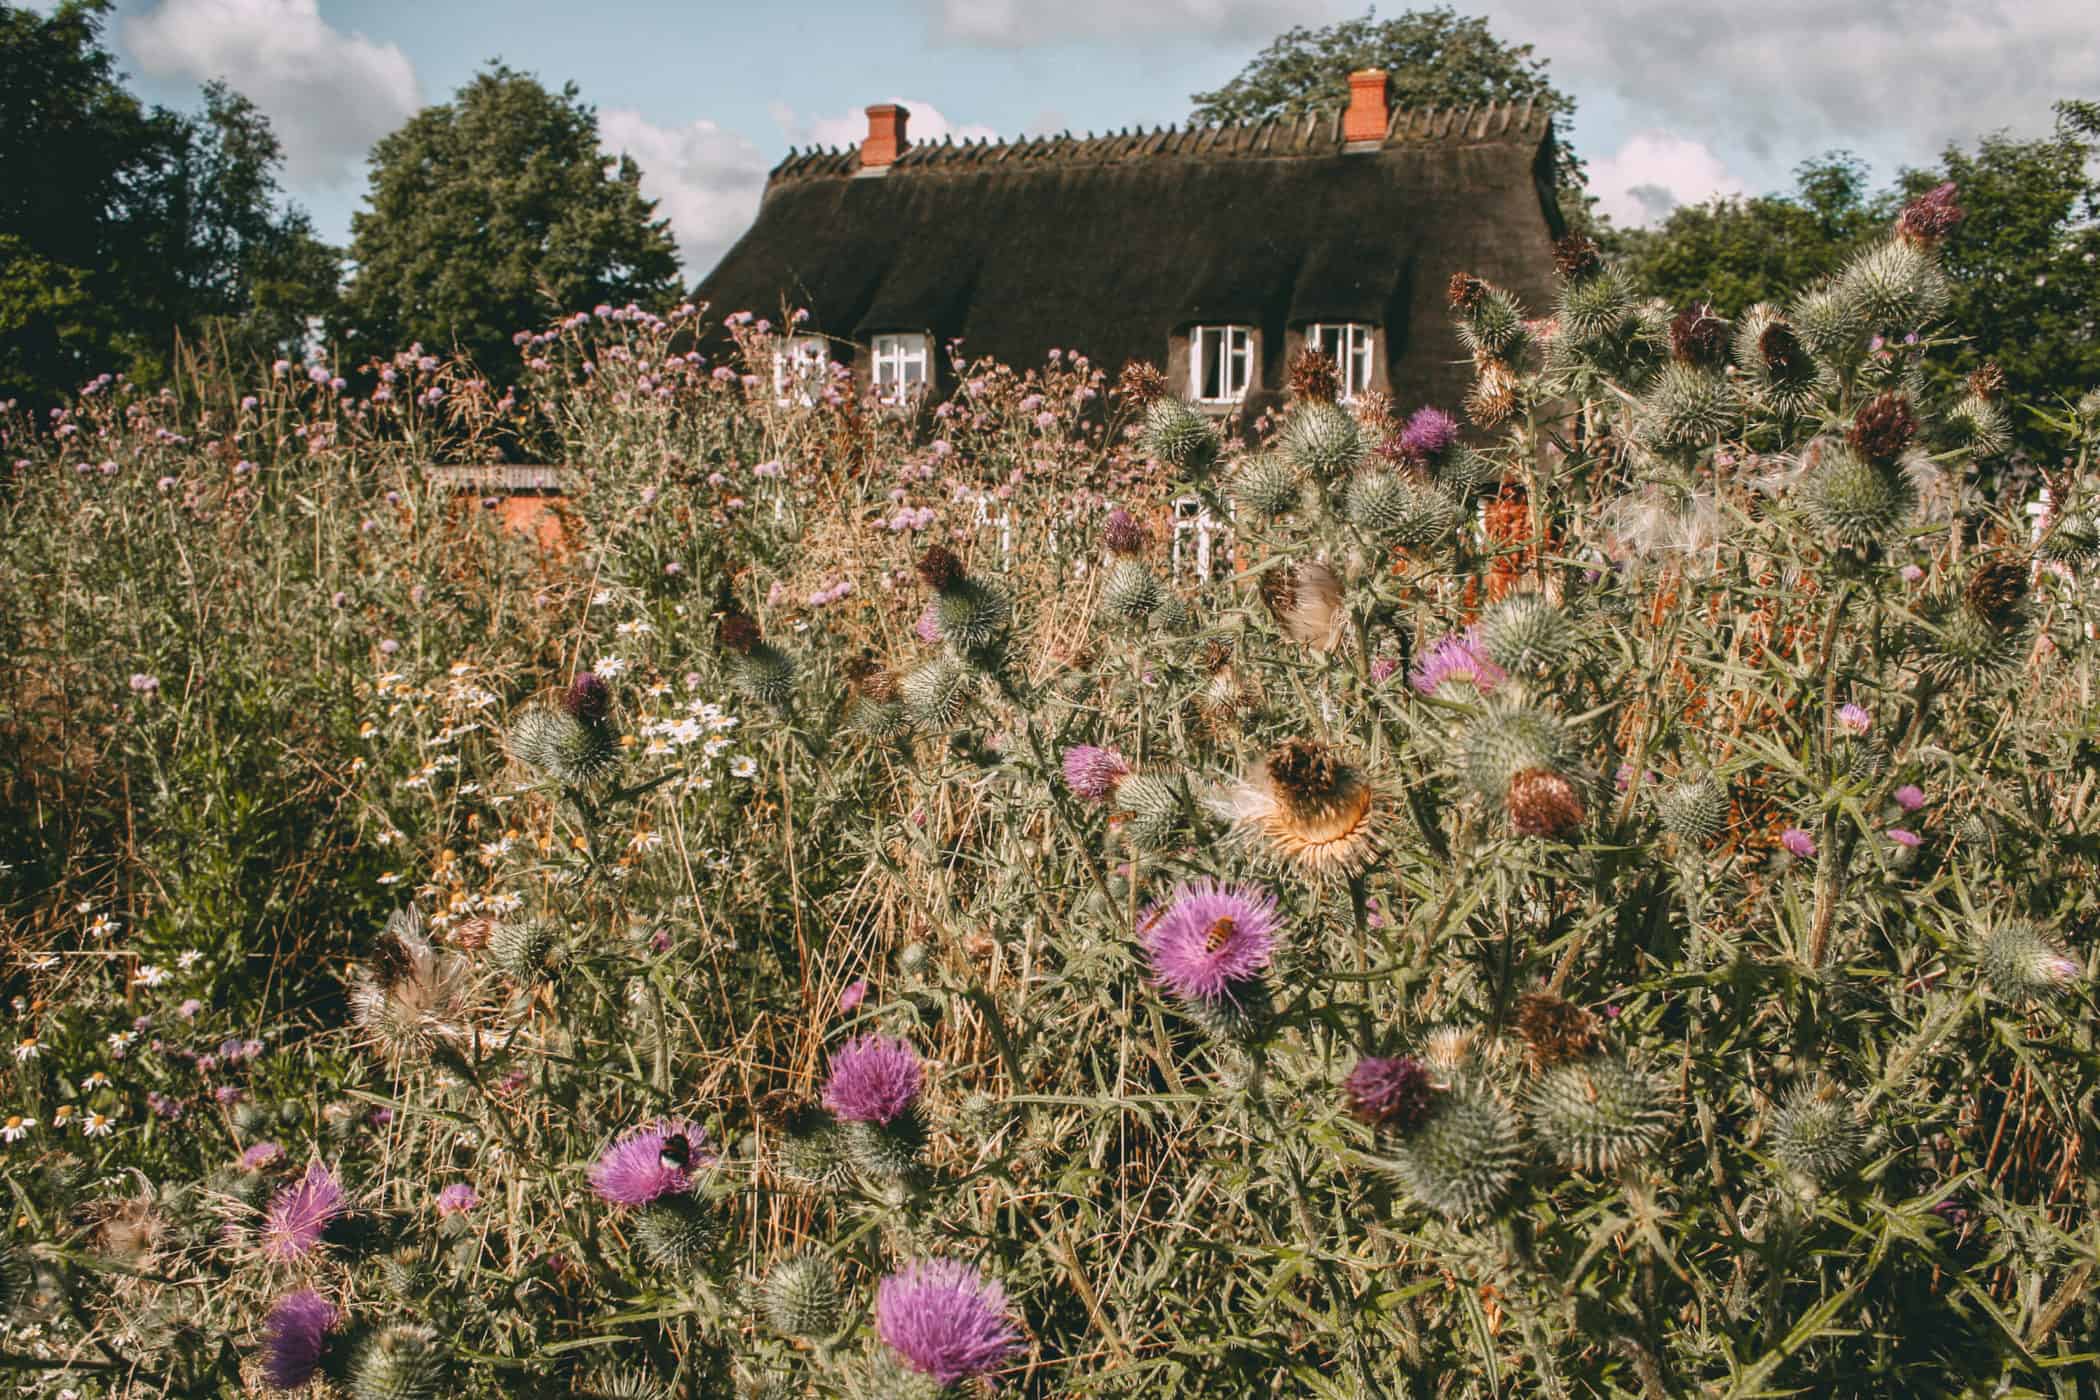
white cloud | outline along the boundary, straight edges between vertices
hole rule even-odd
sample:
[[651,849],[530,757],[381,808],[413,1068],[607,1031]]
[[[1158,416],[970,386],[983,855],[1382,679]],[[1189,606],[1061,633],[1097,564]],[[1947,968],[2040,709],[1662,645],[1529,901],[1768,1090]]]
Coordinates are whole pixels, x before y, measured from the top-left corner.
[[1241,39],[1264,42],[1297,23],[1322,23],[1342,16],[1332,0],[1118,0],[1066,0],[1052,7],[1035,0],[930,0],[937,34],[949,40],[992,47],[1024,47],[1042,43],[1111,39],[1133,35],[1183,36],[1206,40]]
[[[865,105],[837,115],[803,117],[784,102],[775,101],[768,109],[794,146],[857,147],[868,132]],[[929,102],[908,97],[892,97],[879,100],[902,106],[908,110],[907,140],[914,143],[936,141],[952,135],[955,140],[1002,139],[998,130],[979,124],[955,124]]]
[[1979,134],[2008,126],[2035,134],[2048,128],[2052,100],[2088,91],[2100,61],[2100,30],[2089,0],[1861,0],[1839,7],[1822,0],[1765,0],[1756,6],[1687,4],[1680,0],[1595,0],[1577,7],[1560,0],[1510,0],[1497,16],[1496,29],[1507,38],[1534,43],[1560,86],[1579,95],[1609,86],[1641,117],[1788,164],[1829,145],[1893,147],[1927,160],[1949,141],[1970,142]]
[[1744,182],[1730,173],[1720,158],[1702,142],[1662,130],[1648,130],[1635,133],[1614,153],[1588,160],[1589,190],[1598,198],[1600,210],[1621,226],[1641,226],[1658,222],[1680,204],[1699,204],[1717,195],[1740,195],[1747,192]]
[[120,32],[125,48],[145,73],[161,78],[222,79],[261,108],[285,147],[288,182],[296,186],[338,186],[359,170],[372,143],[399,125],[422,105],[420,87],[411,61],[399,47],[333,28],[319,14],[316,0],[163,0],[155,7],[123,19]]
[[669,218],[688,281],[702,277],[751,222],[764,187],[769,162],[750,140],[707,119],[669,128],[655,125],[633,109],[613,109],[599,112],[601,143],[608,152],[630,154],[640,167],[642,192],[658,202],[658,214]]

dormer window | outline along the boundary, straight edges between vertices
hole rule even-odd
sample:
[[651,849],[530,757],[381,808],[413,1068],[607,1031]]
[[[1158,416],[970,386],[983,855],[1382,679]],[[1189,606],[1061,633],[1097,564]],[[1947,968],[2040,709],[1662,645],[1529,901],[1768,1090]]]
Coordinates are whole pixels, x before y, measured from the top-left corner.
[[1344,401],[1352,399],[1371,388],[1374,351],[1374,327],[1361,323],[1326,323],[1309,325],[1305,330],[1306,343],[1328,357],[1336,364]]
[[786,338],[773,353],[773,376],[776,402],[782,404],[797,403],[806,407],[813,404],[824,383],[829,367],[828,347],[823,337],[811,335],[795,335]]
[[1253,331],[1248,326],[1197,326],[1190,331],[1191,398],[1199,402],[1213,404],[1236,404],[1244,397],[1251,383],[1253,367]]
[[903,403],[925,390],[930,376],[930,340],[925,334],[896,333],[874,335],[872,342],[871,384],[878,398],[887,403]]

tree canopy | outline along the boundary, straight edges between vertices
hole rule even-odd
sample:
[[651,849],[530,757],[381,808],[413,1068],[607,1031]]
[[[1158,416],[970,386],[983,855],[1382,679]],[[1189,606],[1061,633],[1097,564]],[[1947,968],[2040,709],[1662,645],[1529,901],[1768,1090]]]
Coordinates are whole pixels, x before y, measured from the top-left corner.
[[[1532,99],[1560,119],[1574,112],[1574,100],[1549,82],[1546,59],[1536,56],[1532,45],[1511,45],[1495,37],[1484,18],[1463,16],[1446,5],[1379,20],[1374,12],[1319,28],[1289,28],[1253,58],[1239,74],[1217,90],[1193,94],[1192,119],[1199,122],[1239,122],[1296,115],[1346,104],[1349,72],[1374,68],[1387,72],[1392,101],[1396,107],[1439,107]],[[1562,146],[1559,173],[1564,190],[1579,193],[1583,180],[1581,162]]]
[[178,334],[201,336],[222,354],[271,353],[303,336],[308,316],[325,310],[338,278],[335,252],[315,237],[305,213],[280,203],[281,148],[254,104],[219,83],[206,87],[200,117],[144,106],[126,90],[102,36],[110,0],[72,0],[47,16],[0,3],[0,267],[0,397],[55,398],[99,372],[120,370],[149,381],[166,372]]
[[640,171],[631,159],[601,153],[595,109],[581,102],[573,83],[556,92],[498,62],[479,74],[447,103],[426,108],[374,147],[367,207],[352,216],[354,272],[336,326],[343,340],[359,351],[385,354],[411,341],[468,352],[499,378],[514,331],[539,325],[553,315],[603,302],[660,301],[679,292],[675,247],[667,225],[639,190]]

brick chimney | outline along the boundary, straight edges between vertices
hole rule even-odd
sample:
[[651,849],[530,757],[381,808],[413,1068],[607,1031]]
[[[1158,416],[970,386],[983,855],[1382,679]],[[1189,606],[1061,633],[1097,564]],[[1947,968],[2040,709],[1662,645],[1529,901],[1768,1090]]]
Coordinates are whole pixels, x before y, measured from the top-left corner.
[[865,108],[869,123],[867,135],[862,143],[860,161],[863,170],[888,166],[896,161],[907,146],[906,128],[910,114],[907,108],[896,104],[879,104]]
[[1345,145],[1355,149],[1372,149],[1371,143],[1383,144],[1389,123],[1388,76],[1384,70],[1369,69],[1352,72],[1349,76],[1350,100],[1344,117],[1343,130]]

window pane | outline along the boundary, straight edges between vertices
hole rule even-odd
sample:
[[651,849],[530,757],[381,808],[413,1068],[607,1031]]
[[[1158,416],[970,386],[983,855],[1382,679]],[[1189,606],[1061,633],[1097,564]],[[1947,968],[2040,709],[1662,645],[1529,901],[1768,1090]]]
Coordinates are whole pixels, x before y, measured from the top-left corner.
[[1223,336],[1219,330],[1207,328],[1199,332],[1199,397],[1213,400],[1223,398],[1223,343]]

